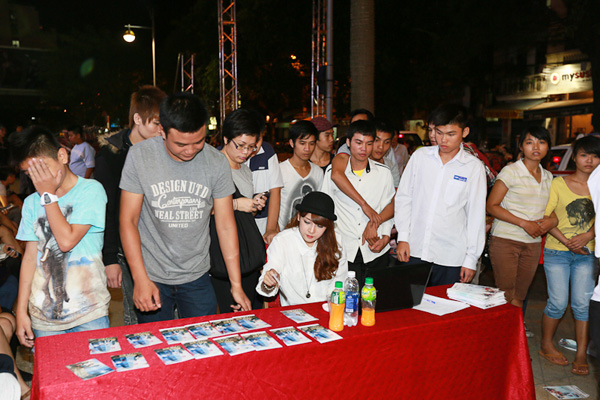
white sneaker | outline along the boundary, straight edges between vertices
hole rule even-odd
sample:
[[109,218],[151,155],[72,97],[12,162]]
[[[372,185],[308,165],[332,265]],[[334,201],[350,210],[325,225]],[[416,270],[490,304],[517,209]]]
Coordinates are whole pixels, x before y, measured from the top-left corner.
[[526,335],[527,338],[533,338],[535,336],[533,332],[528,329],[526,324],[524,324]]

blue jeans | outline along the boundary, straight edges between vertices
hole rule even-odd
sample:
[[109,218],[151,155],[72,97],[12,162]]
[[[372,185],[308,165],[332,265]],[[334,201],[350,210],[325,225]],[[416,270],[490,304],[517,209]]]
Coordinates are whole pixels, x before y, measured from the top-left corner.
[[217,304],[215,293],[208,272],[196,280],[191,282],[177,285],[170,285],[154,282],[159,289],[160,299],[162,307],[156,311],[150,312],[142,312],[136,309],[138,317],[138,323],[144,323],[171,320],[175,318],[174,311],[176,305],[180,318],[187,318],[216,314]]
[[33,329],[34,334],[36,338],[61,334],[67,333],[87,331],[101,329],[109,328],[109,320],[108,316],[105,316],[89,322],[88,322],[66,330],[58,331],[44,331]]
[[569,301],[569,281],[571,288],[571,306],[575,319],[581,321],[589,321],[589,304],[595,285],[595,281],[598,268],[598,262],[594,255],[581,255],[568,251],[544,249],[544,265],[547,281],[548,301],[544,311],[545,315],[554,319],[559,319],[563,316]]

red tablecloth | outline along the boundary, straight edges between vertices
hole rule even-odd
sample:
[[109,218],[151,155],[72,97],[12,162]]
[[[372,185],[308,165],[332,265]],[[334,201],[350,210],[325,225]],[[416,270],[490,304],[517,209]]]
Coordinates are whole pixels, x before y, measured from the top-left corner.
[[[332,398],[397,399],[535,399],[532,371],[520,308],[505,305],[487,310],[481,310],[474,307],[441,317],[410,309],[376,314],[376,326],[368,328],[360,326],[344,329],[340,334],[344,339],[324,344],[312,343],[234,356],[225,355],[166,366],[152,350],[168,346],[164,343],[136,350],[124,338],[125,334],[151,331],[162,339],[158,329],[227,317],[223,315],[122,327],[41,338],[36,340],[33,399],[264,399],[273,398],[296,399],[328,399]],[[149,363],[149,368],[124,372],[116,372],[86,381],[77,377],[64,366],[95,357],[113,369],[110,355],[140,351]],[[96,355],[89,355],[88,339],[118,336],[122,352]],[[257,316],[274,327],[298,326],[279,312],[281,308],[254,311]],[[328,326],[328,317],[319,304],[301,306],[305,311],[318,318],[321,325]],[[429,294],[445,297],[445,286],[427,289]]]

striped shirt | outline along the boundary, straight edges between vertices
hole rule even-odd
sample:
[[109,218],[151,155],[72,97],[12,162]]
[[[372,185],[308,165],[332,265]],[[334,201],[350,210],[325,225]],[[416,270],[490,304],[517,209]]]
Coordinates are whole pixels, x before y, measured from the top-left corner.
[[[552,178],[552,174],[540,166],[541,172],[541,182],[539,183],[534,178],[524,164],[522,160],[520,160],[503,168],[497,178],[505,184],[508,190],[500,205],[517,217],[530,221],[534,221],[543,218],[546,207],[549,197]],[[541,242],[541,237],[533,238],[523,229],[516,225],[496,219],[495,218],[491,231],[491,235],[498,237],[509,239],[526,243],[536,243]]]

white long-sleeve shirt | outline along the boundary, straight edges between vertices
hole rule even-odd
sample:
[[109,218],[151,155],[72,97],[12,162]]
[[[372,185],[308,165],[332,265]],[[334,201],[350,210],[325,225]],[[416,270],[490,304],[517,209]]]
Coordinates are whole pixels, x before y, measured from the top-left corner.
[[[347,277],[348,269],[347,260],[343,249],[340,245],[341,255],[337,271],[332,279],[317,282],[314,272],[314,264],[317,256],[316,252],[318,241],[311,248],[306,244],[297,228],[289,228],[276,235],[267,250],[267,262],[259,279],[256,291],[263,296],[270,297],[280,292],[280,300],[282,306],[301,304],[326,301],[335,286],[335,281],[344,282]],[[280,285],[271,291],[265,291],[262,285],[265,274],[273,268],[280,276]],[[306,297],[307,292],[310,292],[310,298]]]
[[[327,194],[335,201],[335,213],[338,218],[336,224],[342,236],[342,244],[350,261],[354,261],[359,249],[366,264],[389,251],[389,244],[376,254],[370,250],[366,241],[362,244],[362,235],[369,219],[363,212],[360,206],[340,190],[331,179],[331,165],[326,172],[321,191]],[[351,161],[346,165],[345,175],[357,191],[369,205],[374,210],[379,214],[392,200],[395,193],[392,176],[388,167],[375,161],[369,160],[366,168],[360,177],[351,170]],[[390,235],[394,220],[390,219],[380,225],[377,232],[379,236]]]
[[[587,183],[593,203],[596,216],[600,216],[600,168],[596,167],[588,179]],[[600,282],[596,282],[598,283],[593,292],[591,299],[596,302],[600,302]],[[600,258],[600,240],[596,239],[595,254],[596,258]],[[595,234],[596,238],[600,238],[600,223],[595,223]]]
[[484,248],[485,236],[486,179],[483,164],[480,160],[464,151],[462,147],[453,159],[443,165],[437,146],[423,147],[413,153],[402,176],[395,200],[395,222],[399,241],[409,242],[411,256],[440,265],[452,267],[464,267],[475,270],[477,262]]

